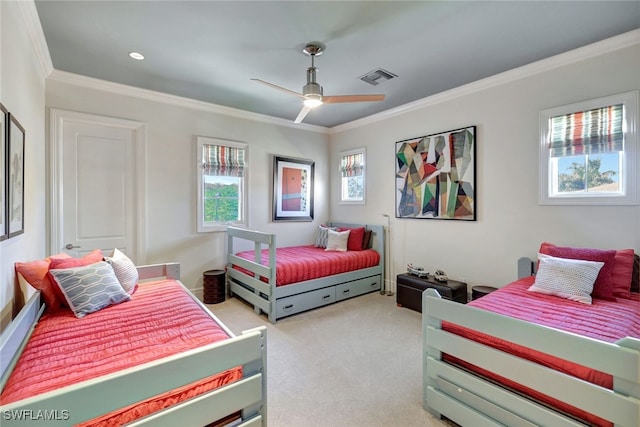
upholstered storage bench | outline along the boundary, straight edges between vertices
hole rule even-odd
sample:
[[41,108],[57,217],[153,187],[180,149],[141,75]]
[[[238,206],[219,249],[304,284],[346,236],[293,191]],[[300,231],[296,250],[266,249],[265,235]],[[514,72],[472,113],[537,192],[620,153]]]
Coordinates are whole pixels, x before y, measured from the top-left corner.
[[397,275],[397,306],[404,307],[417,311],[422,312],[422,294],[427,288],[435,288],[441,296],[446,299],[461,303],[466,303],[468,299],[467,290],[467,284],[463,282],[453,280],[449,280],[445,282],[436,281],[433,276],[420,277],[406,273]]

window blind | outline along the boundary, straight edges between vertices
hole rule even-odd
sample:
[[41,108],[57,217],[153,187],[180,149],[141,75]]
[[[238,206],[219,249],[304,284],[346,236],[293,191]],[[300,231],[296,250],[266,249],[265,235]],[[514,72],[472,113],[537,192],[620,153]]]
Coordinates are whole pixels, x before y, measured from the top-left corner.
[[241,148],[219,145],[203,144],[203,164],[204,174],[208,175],[223,176],[229,176],[242,177],[245,164],[245,150]]
[[363,174],[364,166],[364,153],[357,153],[343,156],[341,162],[341,168],[340,166],[342,177],[359,176]]
[[600,108],[558,116],[550,118],[551,131],[550,142],[551,157],[557,157],[616,152],[623,151],[623,104],[619,104]]

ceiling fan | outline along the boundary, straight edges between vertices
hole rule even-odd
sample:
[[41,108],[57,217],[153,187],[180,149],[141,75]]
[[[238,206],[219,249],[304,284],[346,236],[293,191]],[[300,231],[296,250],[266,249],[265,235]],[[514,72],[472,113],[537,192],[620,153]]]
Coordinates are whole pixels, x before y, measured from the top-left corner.
[[311,65],[307,70],[307,84],[303,87],[302,94],[260,79],[250,79],[252,80],[279,90],[293,95],[303,100],[303,106],[300,112],[296,118],[295,123],[301,123],[311,109],[323,104],[340,103],[362,102],[381,101],[385,99],[385,94],[349,95],[339,95],[327,96],[323,95],[323,88],[316,80],[316,68],[314,62],[315,57],[321,55],[324,51],[324,47],[321,43],[315,42],[311,42],[306,45],[303,52],[311,57]]

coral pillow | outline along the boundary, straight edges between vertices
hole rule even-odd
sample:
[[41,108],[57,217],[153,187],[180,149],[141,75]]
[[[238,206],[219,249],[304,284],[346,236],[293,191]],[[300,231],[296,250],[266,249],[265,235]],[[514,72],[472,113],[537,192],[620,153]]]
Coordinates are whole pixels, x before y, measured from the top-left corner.
[[584,248],[560,247],[549,247],[549,255],[559,258],[599,262],[604,263],[593,286],[592,297],[611,301],[615,301],[611,277],[614,267],[616,250],[603,250]]
[[634,249],[623,249],[616,251],[614,266],[614,269],[612,273],[612,280],[613,294],[617,297],[628,298],[632,297],[630,292],[633,274],[634,254]]
[[341,232],[349,230],[350,232],[347,244],[347,251],[361,251],[363,248],[363,244],[365,232],[365,227],[359,227],[357,228],[338,228],[337,231]]
[[58,296],[56,290],[56,286],[50,279],[48,274],[51,258],[26,262],[16,262],[15,265],[16,274],[20,275],[34,288],[41,291],[41,295],[47,307],[47,311],[54,312],[58,310],[62,307],[62,301]]
[[80,258],[74,258],[70,257],[61,259],[57,258],[51,258],[50,269],[58,269],[71,268],[90,265],[103,260],[103,255],[102,250],[96,249],[91,252]]

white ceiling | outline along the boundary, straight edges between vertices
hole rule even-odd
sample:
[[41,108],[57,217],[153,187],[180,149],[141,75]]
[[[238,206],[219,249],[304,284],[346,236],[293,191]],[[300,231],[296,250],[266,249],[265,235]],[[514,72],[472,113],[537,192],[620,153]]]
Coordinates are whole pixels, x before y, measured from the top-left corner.
[[[384,93],[387,98],[383,102],[324,105],[310,112],[304,122],[330,128],[557,54],[640,28],[640,1],[223,1],[77,1],[36,0],[36,5],[55,69],[294,121],[301,107],[301,99],[251,81],[255,77],[300,93],[306,81],[306,71],[311,61],[301,50],[308,42],[319,41],[327,47],[325,53],[317,58],[318,82],[323,85],[325,95]],[[396,74],[396,78],[372,87],[358,78],[378,67]],[[127,56],[132,50],[145,54],[145,61],[134,61]]]

